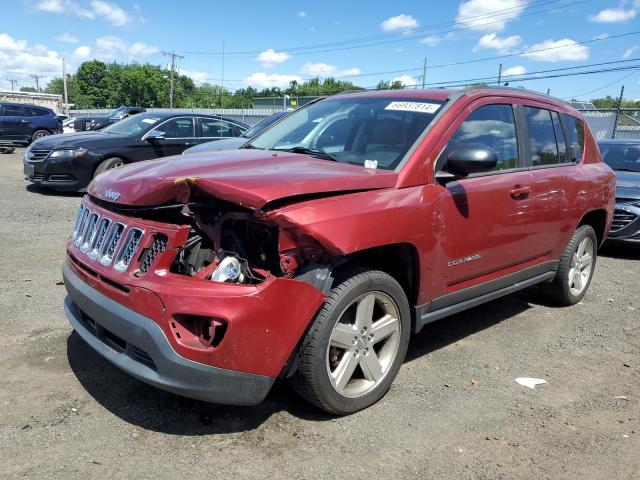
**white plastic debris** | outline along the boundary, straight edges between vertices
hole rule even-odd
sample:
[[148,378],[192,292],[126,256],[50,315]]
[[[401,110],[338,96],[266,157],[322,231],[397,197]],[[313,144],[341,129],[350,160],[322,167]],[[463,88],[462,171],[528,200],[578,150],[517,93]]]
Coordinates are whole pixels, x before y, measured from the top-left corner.
[[525,377],[520,377],[515,379],[515,382],[528,388],[533,389],[534,389],[536,385],[547,384],[546,380],[542,379],[533,378]]

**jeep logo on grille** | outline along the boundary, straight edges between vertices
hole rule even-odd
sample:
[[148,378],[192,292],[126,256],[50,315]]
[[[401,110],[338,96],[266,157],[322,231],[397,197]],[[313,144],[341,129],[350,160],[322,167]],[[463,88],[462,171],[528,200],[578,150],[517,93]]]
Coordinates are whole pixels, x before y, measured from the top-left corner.
[[119,199],[120,195],[120,193],[116,191],[110,190],[109,190],[105,193],[105,197],[110,200],[115,202],[116,201]]

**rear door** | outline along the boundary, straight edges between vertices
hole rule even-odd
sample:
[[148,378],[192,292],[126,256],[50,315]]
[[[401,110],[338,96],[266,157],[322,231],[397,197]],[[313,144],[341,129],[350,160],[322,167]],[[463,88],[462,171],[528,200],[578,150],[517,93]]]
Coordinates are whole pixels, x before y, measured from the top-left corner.
[[3,110],[4,124],[3,129],[5,138],[9,140],[25,140],[30,136],[29,125],[29,118],[26,114],[25,107],[14,105],[4,105]]
[[[504,98],[485,98],[472,103],[450,126],[440,146],[443,150],[436,165],[435,171],[446,171],[446,155],[454,146],[462,144],[478,144],[492,149],[497,154],[498,164],[493,171],[475,174],[439,186],[438,211],[443,227],[439,270],[447,280],[442,295],[454,293],[520,271],[531,260],[530,241],[531,202],[530,197],[532,174],[527,170],[524,156],[522,136],[518,134],[514,105]],[[465,299],[449,296],[433,303],[434,308],[441,308]]]
[[576,166],[578,158],[568,144],[561,115],[551,107],[545,104],[534,102],[527,102],[521,106],[522,117],[528,134],[527,159],[533,175],[532,202],[532,250],[537,256],[550,259],[557,259],[572,234],[576,221],[572,215],[572,200],[578,197],[579,182],[581,175]]

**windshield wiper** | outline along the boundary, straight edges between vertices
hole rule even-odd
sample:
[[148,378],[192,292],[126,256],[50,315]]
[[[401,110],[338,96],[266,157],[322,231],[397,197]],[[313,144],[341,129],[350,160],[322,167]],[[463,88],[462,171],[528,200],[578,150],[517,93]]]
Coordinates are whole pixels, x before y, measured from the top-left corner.
[[621,167],[623,168],[614,168],[615,171],[620,171],[629,172],[640,173],[640,170],[636,169],[627,168]]
[[285,149],[272,149],[278,151],[283,151],[295,153],[305,154],[319,158],[338,162],[339,160],[335,157],[327,152],[316,150],[310,149],[306,147],[296,146],[291,148]]
[[239,148],[244,149],[253,149],[264,150],[261,148],[256,147],[251,144],[246,144]]

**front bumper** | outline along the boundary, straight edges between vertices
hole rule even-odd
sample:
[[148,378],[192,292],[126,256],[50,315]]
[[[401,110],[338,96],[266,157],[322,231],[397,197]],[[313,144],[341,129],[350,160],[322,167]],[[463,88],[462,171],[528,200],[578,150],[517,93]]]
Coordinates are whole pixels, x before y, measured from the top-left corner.
[[48,158],[39,162],[31,162],[23,158],[24,178],[32,183],[49,187],[57,190],[72,191],[78,191],[87,187],[92,178],[93,172],[94,159],[86,155],[79,159],[65,158],[54,159]]
[[640,245],[640,200],[633,202],[617,202],[614,213],[614,219],[607,240],[613,242],[622,242]]
[[198,363],[178,355],[172,347],[160,326],[151,319],[125,307],[88,285],[65,264],[63,268],[63,276],[68,295],[65,301],[65,311],[70,322],[78,334],[96,351],[116,366],[138,379],[162,389],[187,397],[210,402],[238,405],[256,405],[264,399],[276,378],[224,369]]

